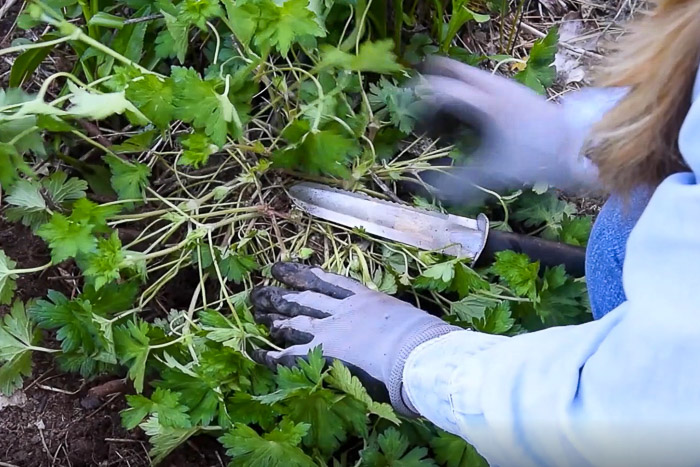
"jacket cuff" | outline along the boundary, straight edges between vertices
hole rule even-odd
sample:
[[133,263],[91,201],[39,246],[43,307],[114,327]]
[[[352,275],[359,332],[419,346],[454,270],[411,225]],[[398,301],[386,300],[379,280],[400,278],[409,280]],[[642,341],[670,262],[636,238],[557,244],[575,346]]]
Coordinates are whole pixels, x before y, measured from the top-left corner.
[[420,345],[430,340],[437,338],[454,331],[462,331],[462,328],[442,323],[433,323],[411,336],[402,346],[393,365],[387,386],[390,398],[391,404],[399,414],[409,417],[415,417],[419,415],[408,398],[405,398],[405,393],[403,389],[403,373],[406,361],[413,350]]
[[[403,376],[405,396],[416,412],[429,419],[438,426],[451,433],[460,433],[453,407],[453,397],[459,397],[462,410],[465,406],[470,414],[480,414],[482,410],[481,405],[483,374],[482,362],[478,355],[487,350],[512,338],[488,334],[466,330],[460,330],[423,343],[410,354],[405,363]],[[455,378],[459,379],[459,385],[455,387]]]

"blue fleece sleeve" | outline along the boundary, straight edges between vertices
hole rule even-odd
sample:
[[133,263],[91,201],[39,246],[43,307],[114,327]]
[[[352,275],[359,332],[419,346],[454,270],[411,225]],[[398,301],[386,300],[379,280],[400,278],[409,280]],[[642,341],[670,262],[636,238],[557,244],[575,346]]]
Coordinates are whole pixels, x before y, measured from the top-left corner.
[[692,172],[670,176],[657,189],[629,239],[623,273],[627,301],[600,320],[582,325],[556,328],[510,338],[459,331],[422,344],[410,354],[403,372],[405,392],[413,406],[423,415],[445,429],[468,440],[492,465],[511,466],[616,466],[700,465],[700,187],[695,176],[700,173],[700,83],[694,91],[694,101],[679,136],[680,150]]

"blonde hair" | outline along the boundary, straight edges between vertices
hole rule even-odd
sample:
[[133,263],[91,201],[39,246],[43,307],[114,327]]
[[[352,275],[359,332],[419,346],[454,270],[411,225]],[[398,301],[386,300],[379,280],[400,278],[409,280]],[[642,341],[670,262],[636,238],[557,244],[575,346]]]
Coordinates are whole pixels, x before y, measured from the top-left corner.
[[630,87],[631,91],[619,105],[607,114],[594,130],[592,159],[598,166],[601,180],[608,189],[624,196],[640,185],[655,186],[672,173],[687,170],[678,148],[678,134],[691,102],[692,89],[700,58],[700,0],[657,0],[652,2],[656,7],[650,15],[632,24],[628,34],[618,43],[613,46],[614,51],[600,75],[598,85]]

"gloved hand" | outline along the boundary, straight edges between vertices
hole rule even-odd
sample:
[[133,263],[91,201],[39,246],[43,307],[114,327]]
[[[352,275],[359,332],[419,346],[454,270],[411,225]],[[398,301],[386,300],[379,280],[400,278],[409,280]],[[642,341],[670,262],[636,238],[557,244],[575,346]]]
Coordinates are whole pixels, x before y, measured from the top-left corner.
[[575,97],[561,105],[550,102],[518,82],[442,57],[432,57],[427,60],[421,71],[423,75],[416,87],[417,93],[423,97],[424,109],[420,120],[427,125],[428,134],[436,132],[440,135],[451,132],[459,138],[467,127],[477,134],[478,146],[462,168],[450,175],[437,175],[440,180],[429,180],[448,197],[456,199],[479,193],[474,184],[497,191],[544,183],[566,190],[590,189],[597,187],[597,170],[591,162],[580,155],[582,147],[592,125],[624,95],[625,91],[618,89],[589,89],[577,92]]
[[268,365],[294,365],[297,358],[306,356],[309,350],[321,344],[324,357],[343,361],[370,389],[378,383],[382,388],[386,386],[391,403],[401,414],[415,415],[408,401],[402,397],[402,377],[404,364],[411,351],[424,342],[461,328],[449,325],[442,320],[388,295],[368,289],[355,280],[329,273],[317,268],[294,263],[276,263],[271,270],[276,279],[298,291],[275,287],[261,287],[250,294],[257,320],[271,326],[271,336],[293,346],[281,351],[260,351],[254,358]]

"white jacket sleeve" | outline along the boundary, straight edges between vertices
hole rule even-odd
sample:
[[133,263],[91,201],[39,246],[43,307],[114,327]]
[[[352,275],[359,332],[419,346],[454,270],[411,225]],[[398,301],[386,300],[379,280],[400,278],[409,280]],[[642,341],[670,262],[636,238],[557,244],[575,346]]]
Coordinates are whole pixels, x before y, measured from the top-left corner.
[[672,175],[658,187],[628,241],[623,280],[628,301],[598,321],[582,325],[556,328],[509,338],[466,331],[454,332],[420,345],[409,355],[403,372],[405,393],[416,410],[439,426],[468,440],[494,466],[563,466],[567,465],[652,466],[700,465],[700,189],[695,174],[700,174],[700,80],[697,81],[691,108],[680,134],[680,149],[692,172]]

